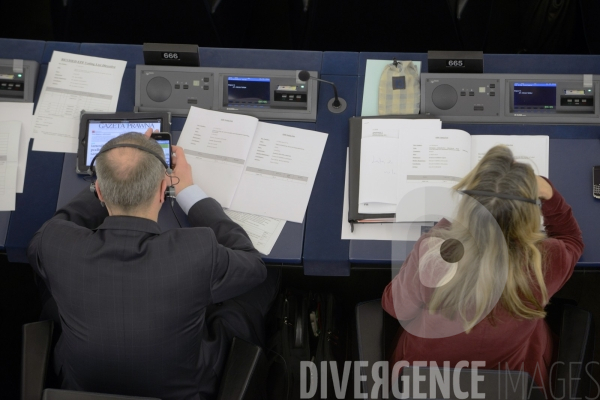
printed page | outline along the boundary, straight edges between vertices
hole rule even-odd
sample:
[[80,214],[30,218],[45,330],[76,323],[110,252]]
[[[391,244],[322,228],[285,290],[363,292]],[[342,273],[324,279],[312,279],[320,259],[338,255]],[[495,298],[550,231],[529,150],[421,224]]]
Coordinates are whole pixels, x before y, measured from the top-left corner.
[[259,122],[257,128],[255,138],[250,151],[241,180],[230,208],[234,210],[254,214],[301,223],[304,217],[324,149],[327,137],[324,133]]
[[8,121],[4,122],[0,122],[0,211],[11,211],[15,210],[18,161],[20,135],[21,131],[21,122],[17,121]]
[[207,110],[195,107],[191,108],[177,144],[184,149],[187,160],[192,167],[194,183],[203,189],[205,193],[216,200],[225,208],[229,208],[241,178],[258,122],[256,118],[242,115],[225,113]]
[[19,144],[18,164],[17,175],[17,193],[22,193],[23,191],[27,161],[30,138],[32,138],[33,122],[33,103],[2,102],[0,108],[0,121],[21,121],[21,128]]
[[281,232],[286,222],[285,220],[272,218],[251,214],[243,213],[231,210],[223,210],[231,219],[242,227],[246,231],[254,246],[259,252],[265,255],[269,255]]
[[531,164],[536,175],[540,175],[545,177],[549,177],[549,136],[542,135],[538,136],[504,135],[473,135],[471,139],[472,146],[471,163],[473,169],[479,161],[486,154],[488,150],[497,145],[506,145],[512,150],[514,157],[518,162]]
[[[342,217],[341,240],[393,240],[400,241],[404,240],[417,241],[421,234],[421,226],[433,226],[433,223],[424,222],[419,224],[401,223],[361,223],[354,224],[354,231],[351,230],[351,225],[348,221],[349,205],[349,173],[348,156],[347,154],[343,207]],[[395,208],[392,212],[394,214]]]
[[[446,129],[434,130],[423,130],[417,135],[401,135],[401,156],[409,162],[403,162],[400,177],[399,205],[398,210],[402,210],[401,214],[397,213],[396,222],[406,222],[423,221],[424,216],[428,213],[426,201],[418,201],[418,196],[406,196],[412,191],[420,188],[431,187],[439,187],[450,188],[458,183],[470,170],[471,137],[466,131]],[[453,202],[448,202],[445,211],[449,217],[454,209]]]
[[362,119],[362,133],[359,190],[359,212],[366,214],[394,213],[399,200],[400,164],[404,160],[401,156],[400,141],[400,134],[407,135],[418,135],[424,130],[441,130],[441,121],[437,119]]
[[91,112],[112,112],[116,111],[123,74],[126,66],[126,61],[117,60],[86,56],[54,51],[52,57],[35,112],[33,132],[34,140],[33,150],[44,151],[76,153],[78,146],[80,112],[83,110]]

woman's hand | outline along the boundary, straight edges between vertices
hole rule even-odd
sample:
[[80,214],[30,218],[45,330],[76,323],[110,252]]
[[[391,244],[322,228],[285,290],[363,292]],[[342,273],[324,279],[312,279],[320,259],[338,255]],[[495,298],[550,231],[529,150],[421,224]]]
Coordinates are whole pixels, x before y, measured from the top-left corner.
[[538,188],[538,197],[543,200],[548,200],[552,198],[553,194],[553,190],[551,185],[543,178],[539,176],[536,176],[537,180]]

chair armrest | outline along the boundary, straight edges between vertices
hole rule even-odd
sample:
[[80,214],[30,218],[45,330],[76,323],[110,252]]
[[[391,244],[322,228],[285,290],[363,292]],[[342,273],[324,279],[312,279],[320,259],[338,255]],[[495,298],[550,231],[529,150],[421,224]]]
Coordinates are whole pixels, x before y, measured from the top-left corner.
[[260,347],[235,337],[233,340],[229,355],[223,373],[219,389],[218,400],[240,400],[263,399],[266,397],[265,390],[267,384],[266,379],[266,358],[263,351]]
[[21,400],[41,400],[46,376],[48,361],[50,356],[53,328],[53,321],[42,321],[23,325],[22,359],[21,382]]
[[[562,314],[556,372],[556,386],[554,394],[556,398],[584,398],[589,392],[591,382],[590,377],[591,372],[588,365],[593,359],[595,334],[593,317],[590,312],[571,305],[564,305]],[[559,392],[567,390],[566,397],[564,393]]]

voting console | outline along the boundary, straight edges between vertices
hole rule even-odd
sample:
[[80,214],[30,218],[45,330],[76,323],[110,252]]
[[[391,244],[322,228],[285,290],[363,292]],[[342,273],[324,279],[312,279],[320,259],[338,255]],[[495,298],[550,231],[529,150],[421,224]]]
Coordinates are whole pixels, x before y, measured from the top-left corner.
[[37,80],[39,65],[36,61],[17,59],[0,59],[0,101],[13,102],[33,102],[35,88],[35,84]]
[[515,74],[437,74],[423,73],[421,79],[421,94],[422,104],[421,113],[437,117],[446,122],[542,124],[600,124],[600,106],[598,102],[600,78],[592,75],[537,75]]
[[[298,71],[290,70],[273,70],[193,67],[152,66],[136,65],[136,76],[135,111],[169,111],[175,116],[187,116],[191,106],[223,112],[251,115],[263,120],[316,121],[317,103],[317,84],[315,80],[304,82],[297,80]],[[318,77],[317,71],[310,71],[311,76]]]

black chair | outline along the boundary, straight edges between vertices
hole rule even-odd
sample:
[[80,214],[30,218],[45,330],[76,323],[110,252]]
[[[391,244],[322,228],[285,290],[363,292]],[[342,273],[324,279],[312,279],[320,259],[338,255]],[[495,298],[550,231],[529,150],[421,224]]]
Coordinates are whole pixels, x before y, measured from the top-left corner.
[[[553,331],[559,334],[556,374],[554,381],[558,383],[552,393],[555,398],[570,399],[584,398],[589,393],[592,378],[586,368],[593,359],[595,334],[592,314],[570,304],[558,304],[547,308],[547,321]],[[356,310],[358,356],[360,361],[366,361],[371,365],[378,361],[389,359],[393,350],[393,339],[399,326],[398,321],[387,314],[381,307],[381,300],[374,300],[357,305]],[[518,375],[521,371],[478,370],[485,375],[490,385],[479,385],[479,393],[487,393],[486,398],[497,398],[499,383],[508,390],[502,394],[502,399],[536,399],[542,394],[539,388],[531,390],[532,381],[528,374]],[[370,373],[362,384],[362,392],[370,393],[375,383]],[[460,370],[461,387],[472,387],[465,380],[470,379],[470,370]],[[404,368],[402,374],[414,374],[416,369]],[[520,376],[524,386],[513,385],[511,390],[511,382],[518,382]],[[427,369],[419,368],[421,374],[429,375]],[[525,388],[530,397],[523,397],[522,392]],[[429,381],[422,384],[429,389]],[[428,393],[428,390],[421,390],[420,393]],[[553,299],[552,303],[560,303]]]
[[[152,400],[147,398],[124,396],[53,389],[44,389],[52,344],[53,321],[42,321],[24,325],[23,333],[21,391],[21,400],[145,400]],[[265,398],[266,375],[266,358],[261,348],[238,338],[234,338],[224,371],[217,399],[224,400],[261,400]]]

